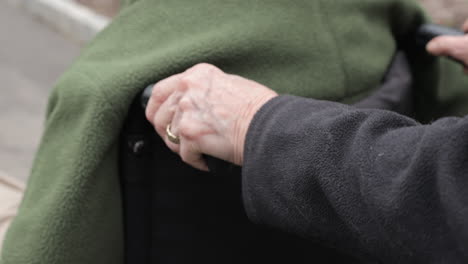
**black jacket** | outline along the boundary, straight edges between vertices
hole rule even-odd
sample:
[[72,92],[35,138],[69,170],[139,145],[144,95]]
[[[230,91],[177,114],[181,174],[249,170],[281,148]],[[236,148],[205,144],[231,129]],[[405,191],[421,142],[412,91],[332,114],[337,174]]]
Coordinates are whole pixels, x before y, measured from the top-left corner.
[[245,206],[250,219],[259,224],[268,226],[337,248],[366,260],[375,260],[386,263],[468,263],[468,118],[444,118],[427,125],[422,125],[407,117],[389,111],[370,109],[359,109],[332,102],[319,101],[290,96],[280,96],[273,99],[260,109],[251,124],[246,138],[243,171],[243,194]]

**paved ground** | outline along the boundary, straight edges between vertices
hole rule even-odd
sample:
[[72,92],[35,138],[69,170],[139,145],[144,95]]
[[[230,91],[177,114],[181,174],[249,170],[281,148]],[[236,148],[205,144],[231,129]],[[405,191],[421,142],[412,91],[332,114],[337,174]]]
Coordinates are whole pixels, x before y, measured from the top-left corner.
[[0,0],[0,146],[0,170],[18,179],[25,180],[28,176],[32,161],[42,130],[42,125],[47,97],[48,93],[56,80],[79,53],[80,46],[67,40],[22,11],[8,5],[4,0]]
[[448,25],[454,27],[460,27],[463,23],[468,17],[468,0],[417,0],[421,2],[431,15],[436,23]]
[[120,4],[120,0],[75,0],[75,1],[84,5],[92,9],[101,14],[111,17],[116,15],[119,9]]

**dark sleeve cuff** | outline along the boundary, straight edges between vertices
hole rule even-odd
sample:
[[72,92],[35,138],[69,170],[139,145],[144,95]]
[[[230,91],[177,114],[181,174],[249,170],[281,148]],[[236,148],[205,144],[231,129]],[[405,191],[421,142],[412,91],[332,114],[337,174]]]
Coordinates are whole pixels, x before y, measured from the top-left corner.
[[[242,169],[242,187],[243,199],[246,212],[250,220],[258,224],[262,224],[261,218],[257,214],[257,207],[269,207],[265,203],[270,203],[257,195],[259,189],[263,188],[265,181],[269,181],[268,169],[268,161],[278,160],[278,157],[269,160],[268,156],[276,155],[281,155],[281,147],[273,152],[264,153],[264,150],[271,149],[272,142],[275,142],[275,137],[279,134],[283,137],[282,133],[271,133],[271,131],[278,130],[282,131],[286,133],[290,129],[294,130],[294,127],[283,127],[281,120],[289,117],[295,119],[295,113],[302,115],[308,111],[314,112],[314,108],[324,110],[322,109],[334,107],[341,109],[349,107],[338,103],[317,100],[288,95],[281,95],[272,99],[259,109],[250,124],[247,132],[244,149],[244,163]],[[271,177],[268,186],[276,184],[273,182],[278,180]],[[305,105],[312,107],[312,109],[301,107]],[[276,142],[282,142],[283,138],[276,140]],[[288,171],[283,173],[287,175]]]

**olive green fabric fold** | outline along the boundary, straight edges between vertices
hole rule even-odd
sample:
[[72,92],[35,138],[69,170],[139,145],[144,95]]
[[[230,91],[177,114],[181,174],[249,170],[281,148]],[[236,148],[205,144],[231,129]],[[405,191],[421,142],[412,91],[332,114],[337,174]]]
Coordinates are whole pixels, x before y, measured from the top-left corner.
[[[125,1],[124,8],[108,28],[98,35],[85,49],[80,57],[60,79],[50,97],[46,126],[20,210],[7,235],[0,263],[68,263],[123,263],[123,231],[121,201],[118,174],[118,136],[131,102],[145,86],[201,62],[212,63],[227,72],[237,74],[257,81],[281,93],[346,102],[353,102],[369,94],[379,84],[397,48],[397,41],[414,30],[425,18],[418,5],[411,0],[370,0],[234,1],[204,0],[193,1],[155,0]],[[439,69],[435,60],[414,53],[413,71],[417,74],[418,108],[421,119],[430,119],[442,110],[463,114],[467,110],[459,106],[466,105],[466,81],[452,87],[445,80],[441,95],[443,106],[436,97]],[[445,73],[453,75],[454,69],[452,65]]]

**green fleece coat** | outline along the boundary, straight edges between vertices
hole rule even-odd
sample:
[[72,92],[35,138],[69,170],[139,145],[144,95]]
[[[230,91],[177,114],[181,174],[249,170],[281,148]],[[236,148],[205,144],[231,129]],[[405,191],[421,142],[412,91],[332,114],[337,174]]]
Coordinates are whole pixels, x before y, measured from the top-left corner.
[[[200,62],[212,63],[227,72],[237,74],[257,81],[281,93],[346,102],[353,102],[369,94],[380,82],[397,47],[397,39],[402,39],[425,19],[417,3],[410,0],[294,0],[244,1],[216,0],[181,1],[172,0],[127,1],[112,24],[87,46],[80,57],[62,77],[51,94],[47,111],[46,127],[21,207],[7,235],[0,264],[35,263],[98,264],[123,262],[123,229],[117,158],[119,133],[131,102],[140,90],[148,85]],[[466,113],[468,85],[449,85],[446,78],[441,94],[437,96],[438,68],[436,61],[414,53],[412,59],[417,81],[417,117],[422,120],[434,118],[441,110],[459,113]],[[458,78],[460,71],[452,67],[443,71]]]

